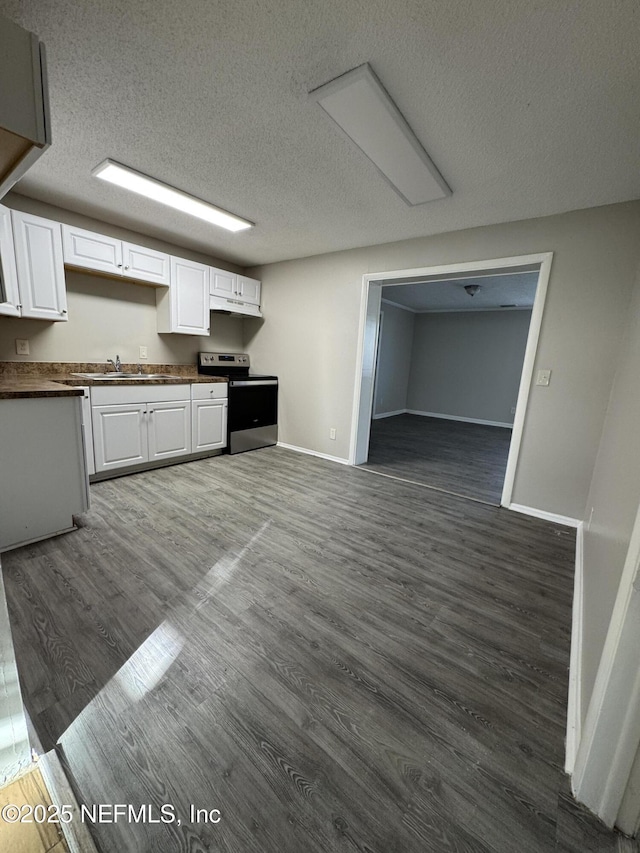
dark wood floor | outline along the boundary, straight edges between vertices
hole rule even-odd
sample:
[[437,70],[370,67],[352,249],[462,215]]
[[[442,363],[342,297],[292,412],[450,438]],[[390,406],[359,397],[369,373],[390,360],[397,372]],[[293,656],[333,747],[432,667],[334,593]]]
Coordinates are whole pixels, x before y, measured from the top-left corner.
[[499,506],[503,486],[511,437],[511,429],[407,414],[372,421],[369,456],[364,468]]
[[[196,462],[93,485],[93,505],[80,531],[3,555],[6,589],[26,704],[42,740],[57,744],[81,803],[152,804],[174,804],[182,824],[103,823],[92,829],[102,852],[225,851],[229,853],[317,853],[359,851],[370,853],[616,851],[619,839],[571,801],[563,770],[574,538],[570,529],[278,448]],[[190,823],[190,803],[222,812],[218,826]]]

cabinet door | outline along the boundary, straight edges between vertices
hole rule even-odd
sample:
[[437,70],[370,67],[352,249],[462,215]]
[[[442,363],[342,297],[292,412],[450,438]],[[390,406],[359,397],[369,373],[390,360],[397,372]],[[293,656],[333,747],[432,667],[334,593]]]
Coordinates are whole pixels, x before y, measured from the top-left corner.
[[60,223],[12,210],[12,220],[19,290],[22,304],[21,315],[25,317],[59,321],[68,320],[62,245],[61,227]]
[[146,412],[148,403],[101,406],[93,406],[92,413],[95,467],[97,473],[121,467],[139,464],[148,461],[147,422]]
[[227,399],[212,399],[210,400],[192,400],[192,453],[221,448],[227,446]]
[[122,274],[122,241],[110,237],[71,226],[62,225],[64,256],[64,263],[76,267],[94,270],[119,276]]
[[170,286],[170,255],[126,242],[122,242],[123,276],[161,286]]
[[20,316],[20,304],[17,275],[15,260],[15,251],[11,221],[10,210],[0,206],[0,315]]
[[171,257],[171,331],[175,333],[209,336],[210,324],[209,293],[209,267],[182,259]]
[[153,461],[187,454],[191,452],[190,407],[190,401],[166,402],[148,404],[147,408],[148,414],[149,460]]
[[248,277],[237,275],[237,287],[236,292],[238,296],[243,301],[251,304],[260,305],[261,285],[260,281]]
[[219,296],[225,298],[230,298],[236,296],[237,278],[236,274],[227,271],[211,268],[210,272],[211,278],[211,288],[210,292],[212,296]]

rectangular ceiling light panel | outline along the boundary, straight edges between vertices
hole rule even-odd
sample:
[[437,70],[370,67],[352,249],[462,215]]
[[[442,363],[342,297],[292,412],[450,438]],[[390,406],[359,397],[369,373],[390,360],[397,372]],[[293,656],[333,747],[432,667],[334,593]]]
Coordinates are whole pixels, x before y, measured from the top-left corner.
[[311,92],[311,96],[373,163],[408,205],[417,205],[450,196],[451,190],[416,137],[409,125],[368,64],[364,64],[354,69]]
[[153,200],[233,232],[244,230],[253,226],[251,222],[241,218],[134,170],[107,159],[92,171],[92,175]]

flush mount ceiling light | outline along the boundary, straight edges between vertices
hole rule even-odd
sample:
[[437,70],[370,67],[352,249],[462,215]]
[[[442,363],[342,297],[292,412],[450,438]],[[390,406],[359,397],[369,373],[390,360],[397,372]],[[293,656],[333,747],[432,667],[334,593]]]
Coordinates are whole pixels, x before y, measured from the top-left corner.
[[237,232],[252,227],[254,223],[239,217],[134,170],[107,159],[92,171],[92,175],[158,202],[233,232]]
[[463,286],[465,290],[469,296],[473,297],[477,293],[481,286],[477,284],[471,284]]
[[403,116],[369,65],[366,63],[312,91],[310,95],[372,162],[407,204],[413,206],[450,196],[451,191]]

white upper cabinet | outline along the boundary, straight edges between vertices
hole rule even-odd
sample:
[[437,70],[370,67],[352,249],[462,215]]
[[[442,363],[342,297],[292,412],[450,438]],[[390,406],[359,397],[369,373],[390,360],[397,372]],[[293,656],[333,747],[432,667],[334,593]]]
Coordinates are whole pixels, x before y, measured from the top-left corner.
[[49,111],[47,76],[44,46],[35,35],[3,17],[0,28],[0,78],[4,84],[0,90],[0,199],[4,196],[49,146],[51,142],[51,125]]
[[244,276],[238,275],[236,285],[236,296],[244,302],[256,305],[260,305],[261,287],[261,281]]
[[236,295],[237,285],[237,277],[235,273],[230,272],[214,268],[211,268],[210,272],[211,276],[210,284],[211,288],[210,292],[212,296],[218,296],[224,298],[232,298]]
[[260,298],[261,282],[251,278],[211,267],[211,296],[254,305],[260,305]]
[[170,258],[168,254],[129,243],[122,242],[122,259],[123,263],[122,274],[126,277],[165,286],[170,286]]
[[60,223],[16,211],[11,212],[15,251],[17,275],[22,317],[59,321],[68,320],[66,298],[61,229]]
[[173,333],[208,336],[210,328],[209,287],[209,267],[192,261],[171,257],[171,284],[168,292],[161,290],[156,291],[158,310],[158,333]]
[[20,304],[12,227],[10,210],[0,206],[0,315],[20,317]]
[[110,275],[127,278],[160,286],[170,286],[170,258],[168,254],[73,226],[63,225],[64,263],[77,268],[92,270]]
[[260,310],[261,282],[251,278],[215,268],[211,268],[210,310],[224,311],[249,316],[262,316]]
[[64,263],[76,267],[94,270],[115,275],[122,275],[122,241],[107,236],[71,226],[63,225]]

